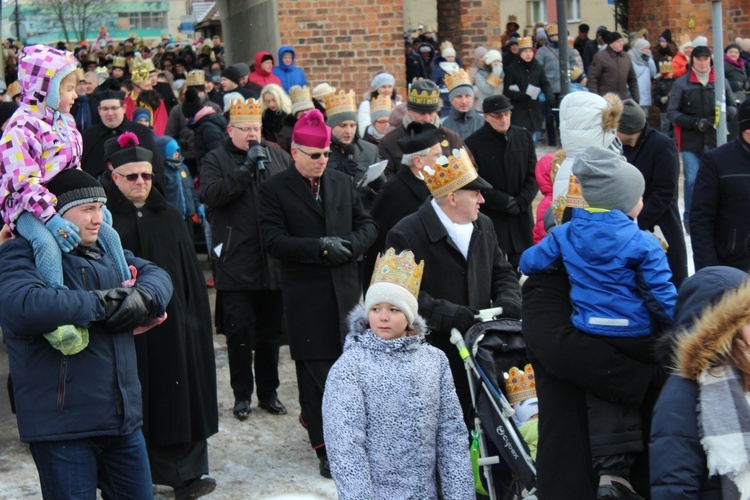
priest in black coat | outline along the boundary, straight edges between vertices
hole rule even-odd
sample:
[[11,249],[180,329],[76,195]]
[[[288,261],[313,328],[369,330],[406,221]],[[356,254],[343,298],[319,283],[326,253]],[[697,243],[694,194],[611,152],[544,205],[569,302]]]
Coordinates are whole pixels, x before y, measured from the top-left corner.
[[315,109],[303,114],[294,126],[291,151],[295,166],[260,183],[260,227],[264,245],[269,254],[280,261],[284,308],[288,327],[291,357],[295,360],[303,421],[307,428],[311,445],[319,455],[321,476],[331,477],[323,437],[321,409],[324,386],[330,368],[342,352],[344,338],[348,331],[346,316],[359,301],[361,288],[356,261],[373,243],[377,234],[375,222],[365,211],[350,176],[344,173],[327,169],[327,156],[330,151],[330,128],[325,125],[322,113]]
[[[218,432],[218,415],[215,360],[210,306],[204,276],[182,217],[142,174],[152,173],[152,156],[149,151],[133,144],[131,135],[122,147],[115,138],[105,144],[112,181],[107,189],[109,209],[113,217],[113,226],[120,235],[123,247],[163,268],[171,278],[175,291],[167,308],[167,320],[135,338],[139,376],[142,388],[144,421],[143,432],[147,445],[154,484],[172,485],[178,498],[187,498],[189,494],[212,491],[216,482],[208,476],[207,438]],[[127,178],[132,175],[138,175],[134,181]]]
[[504,95],[489,96],[483,103],[485,125],[466,140],[467,145],[473,153],[479,175],[492,185],[491,189],[483,190],[485,201],[480,210],[492,220],[500,247],[507,255],[508,260],[516,269],[522,252],[533,244],[532,233],[534,222],[531,206],[538,191],[535,175],[536,155],[531,134],[527,130],[510,124],[513,107]]

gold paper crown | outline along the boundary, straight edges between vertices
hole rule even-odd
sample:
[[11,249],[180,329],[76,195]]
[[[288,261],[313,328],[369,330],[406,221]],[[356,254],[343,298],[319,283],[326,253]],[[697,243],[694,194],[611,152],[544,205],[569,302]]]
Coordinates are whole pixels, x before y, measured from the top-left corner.
[[440,48],[440,52],[441,52],[447,48],[452,48],[454,49],[453,43],[449,41],[445,41],[441,43]]
[[664,74],[668,74],[673,72],[673,63],[671,57],[670,58],[662,60],[659,61],[659,72]]
[[525,49],[528,48],[533,48],[533,42],[531,37],[523,37],[519,39],[518,40],[518,44],[519,50]]
[[105,67],[97,67],[95,71],[96,74],[105,74],[109,75],[109,70]]
[[576,176],[571,173],[569,178],[568,189],[565,197],[560,197],[552,202],[552,208],[556,223],[558,225],[562,224],[564,212],[567,207],[574,208],[586,208],[588,205],[583,197],[580,183]]
[[379,254],[375,264],[370,285],[377,283],[390,283],[401,287],[407,290],[417,299],[424,267],[424,261],[416,263],[414,253],[408,250],[403,251],[397,255],[393,248],[389,248],[384,254]]
[[246,101],[242,99],[237,99],[232,102],[230,108],[230,123],[233,125],[247,123],[262,123],[262,114],[261,101],[250,98]]
[[523,370],[513,367],[509,370],[505,379],[505,387],[508,398],[508,402],[512,404],[532,398],[537,397],[535,377],[532,365],[527,363]]
[[112,66],[115,68],[123,68],[123,70],[126,66],[126,61],[125,57],[119,56],[115,56],[113,59]]
[[156,71],[156,69],[154,65],[153,60],[149,58],[150,59],[144,59],[138,67],[140,68],[144,68],[150,73]]
[[680,37],[679,42],[680,40],[680,46],[687,44],[690,44],[692,47],[692,40],[689,34],[685,33],[683,33]]
[[186,85],[189,87],[193,86],[197,86],[204,87],[205,85],[205,74],[203,70],[193,70],[188,72],[186,76]]
[[[430,93],[424,90],[420,93],[417,92],[416,89],[411,89],[408,94],[408,102],[415,104],[424,105],[441,105],[441,101],[439,91],[435,90]],[[422,79],[415,79],[414,81],[415,83]]]
[[427,167],[423,170],[424,181],[433,197],[438,200],[444,198],[449,194],[462,188],[474,180],[478,178],[478,174],[466,150],[463,148],[459,149],[454,149],[449,157],[442,156],[437,160],[434,169]]
[[98,59],[95,53],[89,53],[86,58],[86,63],[98,63]]
[[290,89],[290,98],[293,104],[296,103],[309,101],[312,102],[312,98],[310,89],[306,86],[295,86]]
[[80,81],[85,81],[85,74],[83,69],[81,68],[76,68],[75,72],[76,70],[77,79],[80,83]]
[[143,65],[141,65],[131,71],[131,81],[134,83],[141,83],[149,80],[149,72],[147,68]]
[[558,35],[558,25],[556,24],[549,24],[546,29],[547,33],[549,36]]
[[512,14],[508,16],[508,23],[514,23],[518,24],[518,20],[516,15],[514,14]]
[[8,97],[12,99],[14,97],[20,94],[21,92],[20,82],[17,80],[8,85],[6,93]]
[[462,68],[452,73],[444,75],[444,82],[450,92],[454,89],[460,86],[467,86],[472,87],[471,79],[468,73]]
[[127,62],[128,66],[131,71],[131,72],[136,70],[140,64],[140,60],[134,57],[130,58],[132,59],[127,60]]
[[325,108],[327,117],[329,117],[343,113],[357,113],[356,95],[353,89],[347,92],[342,89],[328,95],[323,98],[323,104]]
[[371,114],[384,111],[390,114],[393,108],[393,101],[389,96],[379,95],[375,98],[371,99],[370,104]]

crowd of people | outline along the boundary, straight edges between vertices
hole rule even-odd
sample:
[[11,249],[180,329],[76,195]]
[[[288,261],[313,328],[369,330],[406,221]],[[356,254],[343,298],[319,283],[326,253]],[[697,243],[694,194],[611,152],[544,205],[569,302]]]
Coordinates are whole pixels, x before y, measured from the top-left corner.
[[[463,360],[450,339],[451,329],[468,332],[482,309],[502,307],[500,318],[521,321],[538,395],[538,411],[516,410],[535,423],[528,439],[537,463],[539,497],[618,499],[668,498],[677,490],[728,490],[749,498],[747,447],[731,438],[746,424],[750,345],[746,272],[750,269],[750,98],[750,46],[744,38],[724,48],[729,143],[717,147],[712,53],[704,37],[682,37],[678,48],[667,29],[652,44],[643,30],[629,38],[601,26],[592,40],[583,24],[568,50],[571,93],[563,94],[558,26],[542,23],[522,37],[516,19],[509,19],[501,48],[475,47],[473,65],[463,66],[453,45],[424,28],[405,40],[405,93],[395,87],[402,75],[373,74],[366,96],[328,82],[309,82],[292,46],[257,53],[250,62],[225,61],[220,39],[146,44],[131,38],[118,45],[102,30],[94,43],[70,47],[6,43],[6,91],[0,107],[0,211],[4,220],[0,261],[7,276],[0,286],[0,323],[10,359],[10,383],[21,440],[29,443],[45,498],[80,491],[148,498],[153,484],[173,486],[176,498],[196,498],[212,492],[207,441],[219,428],[213,331],[226,335],[233,416],[243,422],[258,408],[278,416],[289,412],[278,396],[280,344],[285,330],[296,370],[300,416],[323,476],[334,480],[342,498],[434,497],[475,498],[468,435],[474,426],[473,404]],[[705,398],[732,405],[733,428],[722,428],[719,412]],[[211,278],[205,280],[195,243],[205,244]],[[696,273],[689,278],[685,232],[690,233]],[[684,214],[678,210],[680,163],[684,171]],[[537,159],[539,142],[561,149]],[[207,287],[217,290],[213,319]],[[683,425],[674,424],[674,412],[685,408]]]

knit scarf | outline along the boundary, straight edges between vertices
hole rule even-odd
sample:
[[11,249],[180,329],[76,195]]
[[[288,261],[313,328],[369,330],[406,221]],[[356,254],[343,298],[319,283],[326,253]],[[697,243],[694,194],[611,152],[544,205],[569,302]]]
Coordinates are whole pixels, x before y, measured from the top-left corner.
[[729,57],[728,57],[725,53],[724,58],[725,63],[727,63],[740,68],[744,69],[745,65],[745,61],[741,58],[740,57],[737,61]]
[[721,475],[723,484],[727,477],[739,491],[741,500],[750,500],[750,405],[746,398],[742,376],[735,367],[727,365],[706,370],[699,378],[699,421],[702,431],[701,443],[707,455],[707,466],[711,475]]

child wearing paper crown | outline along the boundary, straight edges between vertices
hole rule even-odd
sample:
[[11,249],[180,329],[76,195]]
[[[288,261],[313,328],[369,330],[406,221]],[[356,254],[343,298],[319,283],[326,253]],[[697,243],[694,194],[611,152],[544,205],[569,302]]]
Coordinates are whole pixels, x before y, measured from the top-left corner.
[[[527,275],[540,272],[551,272],[564,266],[568,273],[571,285],[571,299],[574,306],[573,325],[581,331],[605,338],[628,356],[647,363],[654,363],[652,352],[655,331],[671,328],[677,294],[675,287],[670,281],[671,273],[663,248],[657,239],[638,228],[634,220],[643,206],[644,179],[638,170],[613,151],[597,146],[590,146],[577,156],[571,169],[580,186],[585,208],[574,208],[571,220],[555,229],[537,245],[526,250],[520,260],[520,270]],[[638,498],[627,479],[636,454],[643,449],[640,411],[636,408],[629,408],[586,394],[589,411],[589,432],[594,467],[600,475],[599,498]]]
[[[36,265],[48,285],[53,288],[64,289],[61,251],[70,252],[76,248],[81,239],[76,225],[60,216],[55,209],[59,199],[46,187],[57,174],[67,169],[79,169],[82,150],[82,138],[69,111],[78,95],[75,91],[77,80],[76,70],[78,62],[71,52],[57,50],[43,45],[25,46],[19,64],[19,79],[22,97],[18,109],[10,120],[0,140],[0,210],[4,222],[15,233],[27,239],[33,247]],[[123,281],[130,280],[131,275],[126,262],[119,237],[108,222],[99,229],[99,244],[114,261]],[[73,325],[65,325],[45,335],[53,346],[69,356],[85,348],[80,331]],[[105,211],[105,220],[111,223],[111,215]]]
[[439,474],[442,497],[452,499],[475,499],[474,484],[466,430],[447,358],[443,352],[425,342],[426,327],[424,319],[419,316],[417,299],[424,263],[416,264],[413,252],[405,251],[397,255],[392,247],[378,257],[364,303],[352,310],[349,316],[350,332],[347,336],[343,353],[331,369],[326,382],[322,408],[324,432],[331,472],[341,499],[388,498],[437,498]]
[[528,446],[532,459],[536,460],[538,445],[538,421],[539,408],[533,368],[531,364],[525,364],[523,370],[513,366],[504,376],[504,380],[508,402],[512,405],[515,412],[512,418],[519,432]]

